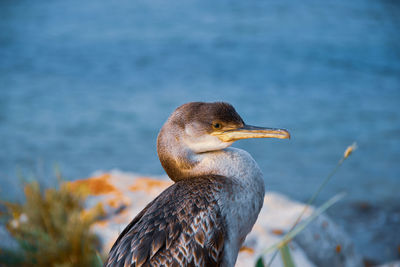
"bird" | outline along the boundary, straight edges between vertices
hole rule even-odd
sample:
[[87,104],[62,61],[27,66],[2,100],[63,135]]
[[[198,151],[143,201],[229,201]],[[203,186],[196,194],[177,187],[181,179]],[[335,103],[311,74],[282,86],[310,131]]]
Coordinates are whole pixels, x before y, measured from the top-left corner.
[[157,138],[157,153],[162,166],[173,183],[145,207],[122,231],[112,247],[104,266],[234,266],[240,249],[247,235],[251,230],[263,205],[265,190],[263,175],[255,160],[245,150],[229,147],[237,140],[251,138],[269,138],[290,139],[290,134],[286,129],[269,128],[247,125],[231,104],[224,102],[191,102],[179,106],[170,116],[162,127]]

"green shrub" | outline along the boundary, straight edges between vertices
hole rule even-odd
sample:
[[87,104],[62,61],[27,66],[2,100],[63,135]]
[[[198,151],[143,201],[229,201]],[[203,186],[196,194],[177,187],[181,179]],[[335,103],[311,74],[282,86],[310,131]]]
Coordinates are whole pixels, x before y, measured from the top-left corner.
[[7,209],[6,215],[7,219],[6,227],[11,234],[18,242],[21,250],[17,251],[0,252],[0,261],[7,265],[28,266],[98,266],[102,264],[97,252],[99,248],[99,241],[95,235],[90,231],[90,226],[104,213],[102,207],[98,206],[90,210],[84,210],[83,203],[85,198],[85,194],[81,192],[72,192],[65,184],[61,184],[60,189],[47,189],[42,193],[38,182],[33,182],[26,185],[24,189],[26,200],[24,204],[10,203],[8,202],[4,203]]

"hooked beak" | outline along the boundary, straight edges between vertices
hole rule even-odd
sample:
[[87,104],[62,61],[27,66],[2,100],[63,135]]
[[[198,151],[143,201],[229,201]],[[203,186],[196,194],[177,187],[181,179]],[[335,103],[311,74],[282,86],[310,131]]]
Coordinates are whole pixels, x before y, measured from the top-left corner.
[[244,127],[239,128],[225,131],[221,132],[215,132],[211,134],[218,137],[221,141],[226,142],[233,142],[241,139],[256,138],[273,138],[286,139],[290,139],[290,134],[287,130],[283,129],[269,128],[253,126],[249,125],[245,125]]

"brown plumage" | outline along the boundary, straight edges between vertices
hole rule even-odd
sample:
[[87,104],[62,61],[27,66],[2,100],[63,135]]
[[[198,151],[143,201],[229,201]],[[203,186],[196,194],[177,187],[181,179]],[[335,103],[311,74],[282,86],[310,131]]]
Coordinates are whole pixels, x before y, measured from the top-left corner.
[[219,266],[221,262],[225,235],[225,221],[221,214],[216,197],[221,190],[229,190],[230,180],[213,175],[179,181],[168,188],[142,210],[120,235],[111,250],[105,266]]

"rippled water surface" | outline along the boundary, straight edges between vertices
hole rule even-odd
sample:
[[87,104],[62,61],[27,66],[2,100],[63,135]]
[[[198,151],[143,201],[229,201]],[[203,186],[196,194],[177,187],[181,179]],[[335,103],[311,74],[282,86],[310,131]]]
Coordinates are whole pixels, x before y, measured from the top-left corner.
[[249,151],[257,161],[265,174],[267,189],[282,192],[304,202],[316,189],[320,182],[334,166],[347,146],[356,140],[360,148],[345,164],[323,192],[318,203],[342,191],[348,191],[347,198],[329,212],[354,238],[359,249],[366,257],[380,261],[399,258],[400,226],[400,5],[395,1],[354,0],[320,1],[307,0],[300,2],[284,1],[172,1],[150,0],[128,1],[55,1],[1,0],[0,6],[0,198],[13,199],[20,194],[17,172],[40,174],[41,183],[52,186],[55,182],[52,167],[56,162],[67,179],[83,178],[98,170],[118,169],[145,174],[163,174],[157,158],[155,140],[159,129],[174,108],[185,102],[223,100],[233,104],[246,122],[257,125],[288,128],[292,134],[292,140],[242,140],[235,145]]

